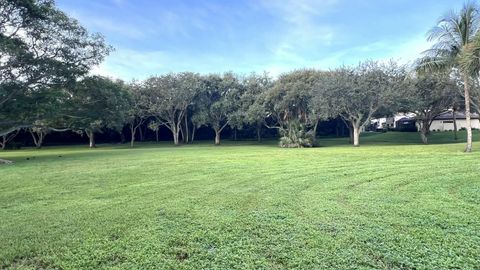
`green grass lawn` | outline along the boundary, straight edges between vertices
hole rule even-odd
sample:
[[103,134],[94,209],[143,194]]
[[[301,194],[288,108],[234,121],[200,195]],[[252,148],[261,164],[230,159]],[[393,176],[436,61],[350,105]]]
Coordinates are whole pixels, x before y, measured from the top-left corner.
[[356,149],[345,144],[346,139],[321,139],[322,147],[310,149],[280,149],[273,142],[262,144],[250,142],[235,143],[227,142],[218,148],[206,143],[176,147],[165,144],[142,144],[133,149],[120,145],[102,145],[91,151],[84,146],[55,147],[0,152],[0,157],[14,160],[16,164],[0,166],[0,268],[27,269],[252,269],[371,269],[480,269],[480,143],[474,143],[475,153],[463,154],[464,143],[454,143],[450,133],[434,133],[431,145],[420,145],[417,133],[388,133],[383,134],[367,134],[362,138],[363,146]]

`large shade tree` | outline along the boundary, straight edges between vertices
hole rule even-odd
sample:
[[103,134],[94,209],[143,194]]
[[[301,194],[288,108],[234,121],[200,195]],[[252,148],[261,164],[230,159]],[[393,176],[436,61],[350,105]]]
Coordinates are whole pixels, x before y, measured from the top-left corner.
[[437,116],[451,108],[454,101],[454,95],[457,86],[446,73],[429,73],[427,74],[420,74],[414,78],[409,78],[407,83],[405,83],[405,93],[402,98],[403,110],[410,112],[414,112],[416,115],[416,120],[421,138],[423,143],[428,144],[428,136],[430,133],[430,127],[433,121]]
[[324,79],[319,87],[323,88],[323,92],[330,105],[329,106],[333,110],[350,125],[353,130],[353,146],[360,146],[360,134],[363,128],[370,124],[372,117],[383,108],[394,106],[397,102],[402,90],[403,82],[406,74],[404,68],[398,66],[392,62],[386,64],[370,61],[361,63],[355,67],[341,67],[334,70]]
[[23,119],[7,117],[4,110],[12,105],[19,106],[24,94],[33,92],[50,87],[55,88],[68,82],[72,82],[78,77],[87,73],[91,67],[101,62],[110,50],[100,35],[96,34],[91,35],[76,21],[55,7],[53,0],[1,0],[0,6],[0,137],[17,129],[35,126],[30,122],[22,122]]
[[28,93],[24,96],[25,100],[20,103],[24,105],[24,107],[21,114],[17,115],[16,119],[22,119],[22,122],[27,123],[31,123],[31,127],[26,128],[31,135],[34,143],[37,148],[41,148],[46,136],[53,131],[65,131],[69,130],[68,117],[64,114],[68,111],[67,105],[69,94],[65,88],[56,88],[45,88],[41,90]]
[[128,94],[126,100],[128,108],[125,114],[125,121],[130,131],[131,138],[130,142],[130,146],[133,148],[137,131],[145,122],[148,118],[149,114],[148,102],[148,96],[145,92],[145,88],[141,84],[137,82],[132,82],[126,86],[126,90]]
[[229,72],[222,75],[216,74],[212,74],[204,77],[204,82],[203,89],[199,97],[198,97],[201,103],[192,119],[196,126],[206,125],[211,127],[215,133],[215,145],[219,145],[221,138],[221,132],[230,124],[237,120],[238,115],[237,112],[241,107],[239,101],[245,89],[235,74]]
[[95,133],[102,132],[105,127],[119,131],[123,127],[129,107],[129,97],[124,83],[120,81],[114,81],[108,78],[97,76],[89,76],[80,81],[76,85],[71,91],[71,98],[69,102],[70,113],[67,115],[72,123],[70,125],[73,130],[86,134],[89,139],[89,147],[92,148],[96,147],[95,138]]
[[275,128],[279,130],[281,136],[280,145],[286,147],[296,147],[313,146],[314,142],[314,135],[307,130],[316,124],[318,119],[317,113],[312,114],[311,108],[309,104],[311,101],[313,90],[318,84],[321,72],[313,69],[297,70],[283,74],[276,80],[272,87],[259,98],[259,101],[263,103],[266,115],[266,126],[270,128]]
[[146,107],[148,107],[149,113],[156,118],[156,122],[160,125],[166,126],[172,133],[174,144],[177,145],[180,143],[180,136],[185,117],[196,96],[202,87],[203,81],[198,74],[189,72],[173,73],[160,76],[151,77],[146,80],[143,85],[145,89],[144,92],[146,95]]
[[261,136],[262,128],[264,124],[265,116],[265,110],[263,106],[257,101],[262,94],[266,93],[273,83],[272,79],[267,73],[259,74],[253,73],[244,78],[242,82],[245,88],[244,92],[242,94],[239,99],[240,106],[236,113],[237,117],[236,118],[240,125],[251,125],[255,127],[257,140],[260,142],[261,140]]
[[419,69],[427,72],[439,70],[450,71],[455,68],[460,72],[463,88],[463,93],[465,104],[464,108],[465,110],[467,137],[467,142],[465,152],[472,152],[471,105],[471,100],[470,96],[472,81],[477,75],[480,68],[480,64],[477,57],[480,46],[476,46],[479,42],[480,11],[478,6],[473,2],[467,2],[459,12],[451,11],[441,18],[435,27],[431,29],[428,36],[428,40],[435,42],[431,49],[427,50],[424,57],[419,62]]

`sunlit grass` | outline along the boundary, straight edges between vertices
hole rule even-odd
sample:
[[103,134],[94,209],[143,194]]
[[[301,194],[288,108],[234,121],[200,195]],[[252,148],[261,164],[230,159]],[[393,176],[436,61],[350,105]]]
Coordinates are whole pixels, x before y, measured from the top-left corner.
[[275,142],[260,144],[253,142],[226,143],[217,147],[207,143],[175,147],[165,144],[140,144],[133,149],[120,145],[103,145],[91,151],[84,146],[58,147],[0,152],[1,157],[14,160],[16,164],[0,166],[0,268],[33,268],[93,269],[106,268],[139,269],[254,269],[373,268],[396,269],[474,269],[480,265],[480,144],[475,142],[476,153],[463,154],[464,143],[454,143],[451,133],[436,133],[431,136],[432,145],[420,145],[417,133],[387,133],[383,134],[368,134],[362,138],[362,147],[354,148],[346,144],[347,139],[320,139],[322,147],[310,149],[283,149],[275,147]]

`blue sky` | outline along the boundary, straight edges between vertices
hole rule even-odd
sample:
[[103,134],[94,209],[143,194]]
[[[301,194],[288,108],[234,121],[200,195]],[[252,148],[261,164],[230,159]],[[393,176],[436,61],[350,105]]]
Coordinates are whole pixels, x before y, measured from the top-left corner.
[[393,59],[406,63],[413,60],[429,47],[424,35],[448,9],[459,9],[464,2],[459,0],[243,0],[80,0],[57,0],[57,6],[80,21],[90,32],[100,32],[115,49],[102,65],[95,68],[94,73],[129,80],[134,78],[139,79],[168,72],[191,71],[202,73],[232,71],[244,74],[267,71],[274,76],[293,69],[308,67],[327,69],[345,64],[350,65],[366,59],[382,60]]

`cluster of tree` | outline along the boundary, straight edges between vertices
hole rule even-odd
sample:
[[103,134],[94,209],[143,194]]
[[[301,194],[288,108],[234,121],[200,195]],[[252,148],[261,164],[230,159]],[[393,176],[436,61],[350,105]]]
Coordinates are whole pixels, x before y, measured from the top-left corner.
[[372,116],[382,108],[386,108],[395,103],[395,98],[401,87],[406,75],[403,67],[399,67],[391,63],[386,65],[373,62],[366,62],[354,68],[343,68],[328,72],[310,69],[298,70],[283,74],[275,81],[266,74],[253,74],[243,77],[228,73],[222,75],[212,74],[204,76],[192,73],[181,73],[152,77],[142,82],[137,82],[128,87],[135,104],[130,112],[130,125],[132,144],[135,137],[136,128],[147,119],[155,118],[148,126],[156,130],[162,125],[167,127],[172,133],[174,144],[179,144],[182,137],[184,143],[193,140],[196,129],[202,126],[209,126],[215,131],[215,144],[219,144],[222,132],[228,125],[233,129],[241,129],[248,125],[255,126],[260,140],[261,127],[278,129],[281,136],[280,145],[284,147],[295,147],[314,146],[318,121],[332,117],[341,116],[352,128],[354,145],[359,145],[359,135],[362,127],[368,124]]
[[175,145],[192,142],[197,129],[204,126],[212,128],[215,134],[215,144],[220,144],[222,131],[227,127],[237,131],[251,125],[257,129],[257,136],[260,141],[262,127],[278,129],[280,136],[280,147],[309,147],[315,145],[318,123],[329,118],[340,117],[351,130],[352,144],[358,147],[360,133],[374,116],[392,113],[402,109],[418,113],[422,129],[427,131],[432,118],[451,106],[450,100],[454,93],[453,81],[443,74],[410,75],[404,67],[391,62],[385,64],[369,61],[354,67],[343,67],[330,71],[320,71],[312,69],[297,70],[283,74],[274,80],[266,74],[253,74],[242,77],[232,73],[203,75],[189,72],[167,74],[129,83],[98,76],[87,76],[63,88],[49,90],[30,97],[30,101],[22,101],[23,107],[16,107],[16,120],[27,126],[36,145],[40,147],[45,136],[51,131],[72,130],[86,135],[90,140],[90,147],[95,147],[95,135],[107,128],[121,132],[126,125],[130,129],[132,147],[139,128],[145,125],[157,132],[162,126],[169,129]]
[[[438,42],[412,69],[392,62],[365,61],[354,67],[341,67],[328,71],[304,69],[287,72],[274,79],[266,73],[241,76],[231,73],[204,75],[188,72],[166,74],[128,83],[103,77],[87,75],[91,67],[100,63],[111,49],[98,34],[91,35],[75,21],[56,8],[52,0],[5,0],[0,2],[0,144],[3,148],[22,129],[28,131],[39,148],[48,132],[71,130],[88,136],[91,147],[95,147],[95,135],[108,128],[120,131],[127,125],[130,131],[132,147],[140,127],[147,126],[158,134],[161,126],[170,129],[174,145],[192,142],[198,129],[207,126],[215,132],[215,144],[220,144],[222,131],[227,127],[237,131],[247,126],[254,127],[260,141],[262,128],[277,129],[280,136],[279,144],[283,147],[314,147],[319,121],[339,117],[349,127],[353,146],[358,146],[361,132],[371,121],[372,117],[403,111],[416,112],[422,138],[426,144],[431,122],[438,114],[448,109],[464,110],[469,124],[472,103],[474,109],[478,109],[480,57],[479,10],[474,4],[468,4],[458,13],[453,13],[440,21],[431,33],[430,39]],[[471,151],[471,127],[468,127],[467,151]]]
[[0,134],[3,138],[3,144],[12,138],[11,133],[21,128],[32,128],[32,134],[36,134],[45,125],[43,121],[48,115],[57,113],[49,107],[61,107],[63,100],[57,102],[57,93],[62,94],[64,87],[73,83],[80,77],[88,73],[91,67],[100,63],[111,49],[98,34],[91,35],[76,21],[55,7],[53,0],[1,0],[0,6]]

